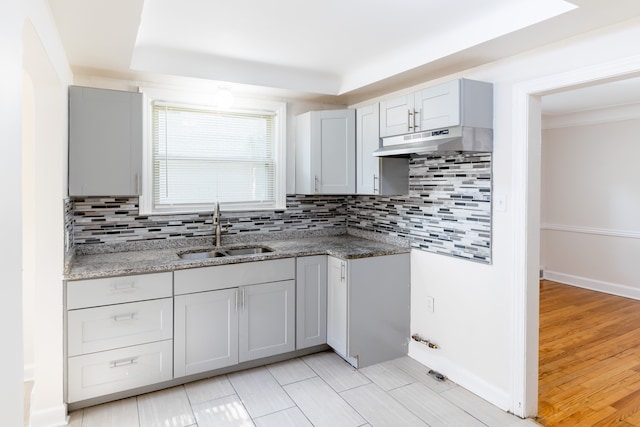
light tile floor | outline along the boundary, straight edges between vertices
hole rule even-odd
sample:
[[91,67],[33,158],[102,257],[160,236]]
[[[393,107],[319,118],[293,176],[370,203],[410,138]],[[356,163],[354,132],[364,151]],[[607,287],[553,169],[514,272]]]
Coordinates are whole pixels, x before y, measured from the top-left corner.
[[292,360],[203,380],[164,390],[71,412],[70,427],[215,427],[238,426],[278,427],[331,426],[447,426],[534,427],[537,423],[508,414],[448,380],[441,382],[428,375],[428,368],[408,357],[401,358],[356,370],[332,352],[324,352]]

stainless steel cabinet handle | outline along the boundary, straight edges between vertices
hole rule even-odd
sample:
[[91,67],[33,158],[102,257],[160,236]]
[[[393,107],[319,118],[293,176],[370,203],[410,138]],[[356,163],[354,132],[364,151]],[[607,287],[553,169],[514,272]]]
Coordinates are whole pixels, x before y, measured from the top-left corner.
[[129,320],[134,320],[135,318],[136,313],[127,313],[129,314],[115,315],[113,316],[113,320],[116,322],[124,321]]
[[131,281],[133,282],[123,283],[117,283],[119,282],[114,283],[112,287],[114,291],[120,291],[131,290],[135,288],[135,282]]
[[341,281],[344,281],[346,276],[345,274],[346,270],[346,266],[344,262],[341,262]]
[[417,111],[414,107],[413,112],[413,129],[417,131],[419,127],[419,123],[420,122],[416,123],[416,119],[419,113],[419,111]]
[[378,182],[378,177],[374,172],[373,177],[373,192],[375,193],[379,193],[379,185],[377,189],[376,183]]
[[314,179],[314,192],[317,193],[319,188],[319,180],[318,176],[315,176]]
[[116,360],[110,362],[110,367],[113,368],[127,366],[136,364],[137,357],[132,357],[132,358]]
[[415,123],[413,119],[413,112],[410,110],[408,110],[407,125],[408,123],[408,131],[410,131],[412,130],[414,126],[412,125]]

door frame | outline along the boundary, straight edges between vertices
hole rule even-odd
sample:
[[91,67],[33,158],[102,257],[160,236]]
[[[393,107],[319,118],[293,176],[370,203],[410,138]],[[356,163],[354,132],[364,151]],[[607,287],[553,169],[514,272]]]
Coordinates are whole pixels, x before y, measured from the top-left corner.
[[514,267],[513,276],[514,290],[513,295],[512,364],[513,369],[511,407],[514,414],[523,417],[537,416],[538,398],[538,353],[540,234],[541,114],[540,100],[542,96],[575,88],[640,76],[640,55],[624,58],[528,81],[514,85],[512,96],[513,111],[512,146],[512,189],[514,209],[513,238]]

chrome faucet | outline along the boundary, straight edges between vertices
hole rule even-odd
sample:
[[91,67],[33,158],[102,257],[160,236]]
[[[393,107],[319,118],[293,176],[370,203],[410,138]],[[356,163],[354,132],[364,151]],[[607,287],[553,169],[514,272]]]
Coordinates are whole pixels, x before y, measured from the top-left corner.
[[228,229],[230,224],[228,223],[226,227],[223,228],[220,223],[220,207],[219,202],[216,202],[215,209],[213,216],[213,221],[215,240],[215,247],[221,247],[221,236],[222,232],[226,232]]

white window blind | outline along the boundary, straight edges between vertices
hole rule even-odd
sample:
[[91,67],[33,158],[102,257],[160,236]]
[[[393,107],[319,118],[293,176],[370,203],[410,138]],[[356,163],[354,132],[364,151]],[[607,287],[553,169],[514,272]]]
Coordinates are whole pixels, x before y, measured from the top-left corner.
[[277,130],[277,116],[275,112],[253,111],[232,112],[218,111],[159,103],[152,103],[152,144],[153,212],[192,211],[211,209],[212,203],[219,202],[227,209],[251,209],[278,208],[278,195]]

